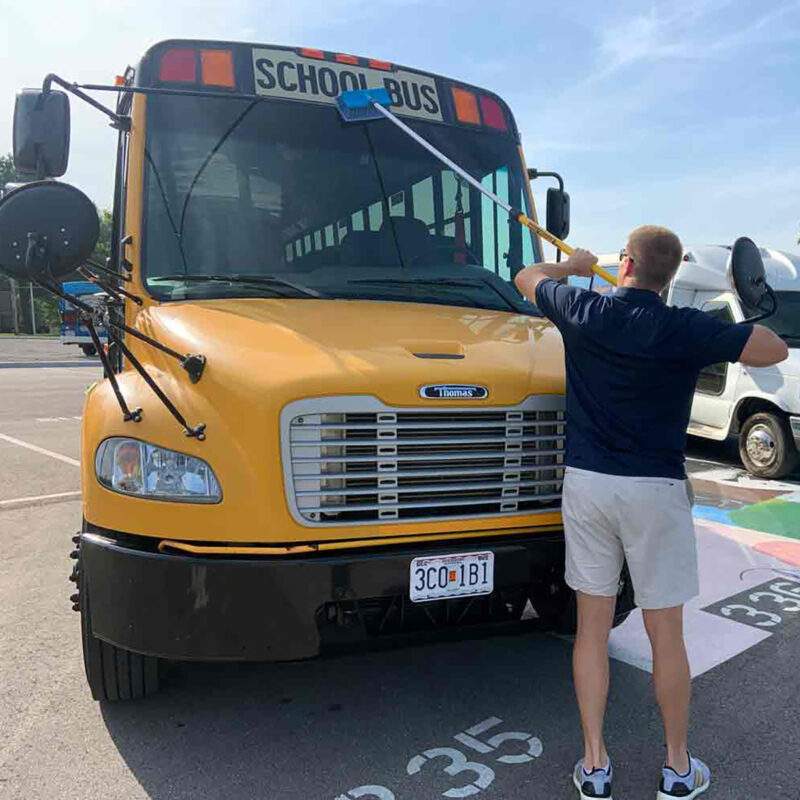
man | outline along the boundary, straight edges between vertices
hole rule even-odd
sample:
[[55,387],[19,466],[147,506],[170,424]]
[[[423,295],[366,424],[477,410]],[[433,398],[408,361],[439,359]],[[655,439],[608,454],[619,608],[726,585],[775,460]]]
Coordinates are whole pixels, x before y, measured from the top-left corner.
[[559,283],[569,275],[590,276],[597,257],[579,249],[563,264],[539,264],[523,269],[515,278],[516,286],[559,328],[564,342],[567,379],[566,418],[567,435],[563,505],[566,546],[566,582],[577,592],[578,624],[573,655],[574,682],[584,737],[584,755],[575,768],[572,779],[582,799],[611,797],[612,771],[602,732],[608,689],[609,670],[607,646],[623,559],[627,560],[635,595],[652,648],[655,691],[663,720],[667,750],[657,798],[693,798],[706,791],[710,782],[710,769],[687,751],[690,675],[683,638],[683,604],[698,593],[697,557],[691,509],[692,498],[683,463],[687,427],[698,371],[709,364],[726,361],[762,367],[780,362],[789,354],[785,343],[764,326],[724,323],[698,310],[665,306],[661,295],[682,262],[682,244],[674,233],[662,227],[644,226],[633,231],[621,256],[617,290],[605,295]]

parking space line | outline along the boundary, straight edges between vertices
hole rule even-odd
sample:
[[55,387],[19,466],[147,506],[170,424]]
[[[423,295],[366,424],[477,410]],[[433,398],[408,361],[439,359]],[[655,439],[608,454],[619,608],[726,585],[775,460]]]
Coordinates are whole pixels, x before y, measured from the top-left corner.
[[59,453],[54,452],[38,446],[15,438],[4,434],[0,433],[0,439],[14,445],[28,449],[32,451],[55,459],[76,467],[80,467],[80,462],[77,460]]
[[50,502],[80,497],[80,491],[69,491],[65,492],[43,495],[22,497],[4,500],[0,500],[0,508],[10,508],[18,506],[29,505],[44,504]]

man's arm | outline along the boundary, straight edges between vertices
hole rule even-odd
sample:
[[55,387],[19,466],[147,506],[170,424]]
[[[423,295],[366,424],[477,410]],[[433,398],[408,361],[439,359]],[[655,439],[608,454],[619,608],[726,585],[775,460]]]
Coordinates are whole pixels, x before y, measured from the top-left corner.
[[771,366],[785,360],[789,354],[787,343],[771,330],[763,325],[753,325],[753,329],[739,357],[739,362],[747,366],[760,367]]
[[538,263],[523,269],[514,277],[515,284],[521,293],[532,302],[536,303],[536,288],[543,280],[550,279],[559,281],[571,275],[587,277],[592,275],[591,267],[598,262],[595,255],[588,251],[576,248],[572,255],[565,261],[561,263]]

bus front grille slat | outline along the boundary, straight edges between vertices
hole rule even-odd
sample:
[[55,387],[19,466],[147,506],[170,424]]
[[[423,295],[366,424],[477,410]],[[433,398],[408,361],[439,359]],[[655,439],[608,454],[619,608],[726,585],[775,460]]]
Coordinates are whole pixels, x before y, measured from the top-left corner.
[[[532,396],[516,407],[483,409],[459,408],[409,410],[386,407],[369,398],[354,398],[350,408],[345,397],[297,401],[282,418],[287,498],[296,517],[305,525],[329,525],[528,514],[559,509],[564,471],[565,428],[562,396]],[[359,410],[359,404],[375,406],[374,410]]]

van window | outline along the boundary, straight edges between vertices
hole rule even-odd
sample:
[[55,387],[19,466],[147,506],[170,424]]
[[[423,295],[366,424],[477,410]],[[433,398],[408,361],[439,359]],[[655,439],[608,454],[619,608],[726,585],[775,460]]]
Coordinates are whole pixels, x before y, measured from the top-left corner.
[[[697,382],[696,391],[711,395],[721,395],[725,388],[728,369],[728,362],[721,362],[709,366],[700,371]],[[731,307],[728,302],[711,301],[704,304],[701,309],[715,318],[731,323],[735,322]]]

